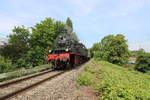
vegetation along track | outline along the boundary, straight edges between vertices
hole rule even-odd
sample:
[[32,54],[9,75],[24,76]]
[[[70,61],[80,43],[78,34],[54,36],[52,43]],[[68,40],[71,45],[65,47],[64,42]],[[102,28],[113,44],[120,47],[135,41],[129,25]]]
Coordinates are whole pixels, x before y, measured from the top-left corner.
[[0,84],[0,100],[2,100],[7,99],[16,95],[23,92],[24,91],[32,88],[39,85],[44,82],[52,79],[66,72],[64,71],[59,71],[50,70],[40,73],[36,74],[26,77],[22,78],[12,81],[6,83]]

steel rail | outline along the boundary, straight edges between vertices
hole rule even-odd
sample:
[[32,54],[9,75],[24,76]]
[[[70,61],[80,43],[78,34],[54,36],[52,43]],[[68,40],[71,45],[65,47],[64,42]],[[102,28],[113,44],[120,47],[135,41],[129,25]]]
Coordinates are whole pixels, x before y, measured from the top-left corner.
[[60,72],[54,75],[44,79],[40,81],[30,85],[31,86],[27,86],[18,90],[15,91],[5,95],[1,97],[0,96],[0,100],[4,100],[10,98],[23,92],[37,86],[49,80],[51,80],[62,74],[66,72],[67,71],[62,71],[64,72]]
[[0,88],[3,88],[16,83],[30,79],[35,77],[43,75],[50,72],[55,71],[53,70],[49,70],[47,71],[46,71],[39,73],[28,76],[18,79],[11,81],[1,84],[0,83]]

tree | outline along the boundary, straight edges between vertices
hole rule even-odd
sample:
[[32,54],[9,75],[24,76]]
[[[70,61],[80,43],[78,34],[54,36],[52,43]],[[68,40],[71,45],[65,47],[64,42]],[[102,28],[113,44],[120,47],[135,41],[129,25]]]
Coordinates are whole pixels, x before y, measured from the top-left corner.
[[150,53],[142,52],[141,51],[137,58],[136,63],[135,69],[137,70],[145,73],[145,72],[150,71]]
[[73,25],[72,20],[68,17],[66,21],[66,25],[68,26],[70,31],[68,32],[72,33],[73,31]]
[[138,50],[131,51],[131,57],[139,57],[137,56],[143,53],[145,53],[144,49],[142,48],[141,48]]
[[96,54],[96,53],[100,51],[100,43],[94,43],[91,49],[90,50],[90,57],[93,58],[93,57],[98,58],[95,56],[100,56]]
[[1,55],[12,60],[14,64],[15,62],[16,64],[16,61],[24,55],[29,49],[29,41],[30,33],[28,29],[29,28],[26,28],[23,26],[20,27],[19,25],[18,27],[14,27],[13,31],[12,29],[13,33],[8,36],[8,43],[4,43],[6,44],[1,48],[1,53],[2,53]]
[[67,33],[70,34],[71,38],[73,38],[75,40],[79,41],[78,36],[77,38],[76,32],[73,32],[73,25],[72,20],[68,17],[66,21],[66,27],[65,28],[67,29]]
[[105,36],[101,41],[100,43],[93,46],[92,49],[96,48],[96,49],[92,51],[95,52],[94,55],[94,57],[104,60],[108,61],[112,63],[122,65],[120,64],[125,64],[128,60],[130,53],[128,49],[127,40],[126,41],[124,35],[120,34],[115,35],[117,36],[111,35]]
[[145,53],[145,50],[142,48],[140,48],[137,52],[137,56],[139,56],[144,53]]
[[55,32],[53,40],[54,39],[55,40],[59,34],[65,34],[65,23],[64,23],[60,21],[56,21],[55,23],[54,21],[54,34]]
[[58,21],[54,21],[54,19],[50,18],[46,18],[45,20],[41,21],[41,22],[36,24],[32,29],[32,33],[31,37],[30,42],[32,48],[29,50],[27,55],[29,56],[29,61],[31,61],[32,65],[35,66],[42,64],[45,62],[45,58],[44,55],[46,55],[50,49],[54,49],[55,48],[54,43],[54,41],[58,35],[64,33],[65,31],[64,26],[66,25],[62,22]]

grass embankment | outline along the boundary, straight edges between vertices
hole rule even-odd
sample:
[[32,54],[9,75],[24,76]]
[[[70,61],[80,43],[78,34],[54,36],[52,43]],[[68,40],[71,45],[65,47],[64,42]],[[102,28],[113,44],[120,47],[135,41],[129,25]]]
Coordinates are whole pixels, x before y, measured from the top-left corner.
[[85,71],[79,75],[78,82],[80,85],[84,85],[89,86],[97,90],[97,91],[100,95],[99,98],[103,100],[150,100],[150,75],[145,74],[132,70],[127,69],[129,68],[124,68],[120,66],[115,65],[104,61],[96,61],[92,60],[92,62],[88,65],[86,66]]

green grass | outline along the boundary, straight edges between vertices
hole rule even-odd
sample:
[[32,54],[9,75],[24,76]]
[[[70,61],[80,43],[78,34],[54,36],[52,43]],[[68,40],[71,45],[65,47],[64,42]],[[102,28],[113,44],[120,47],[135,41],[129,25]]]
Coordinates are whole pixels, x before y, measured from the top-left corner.
[[105,100],[150,100],[150,75],[145,74],[132,70],[127,69],[129,68],[123,68],[122,66],[118,66],[104,61],[94,61],[93,59],[92,63],[96,63],[98,65],[94,66],[96,65],[89,64],[85,69],[85,72],[79,75],[78,82],[81,85],[91,86],[92,87],[97,90],[97,91],[100,95],[100,99]]

